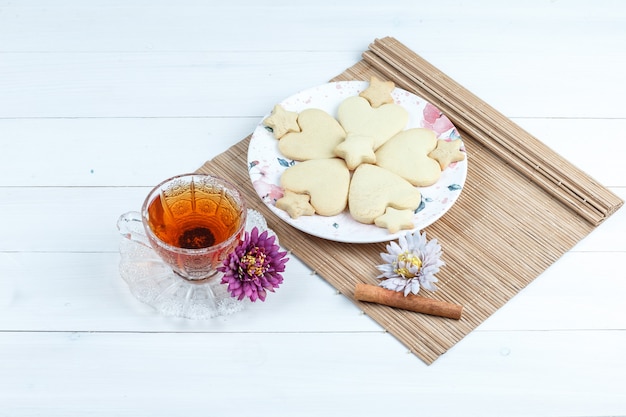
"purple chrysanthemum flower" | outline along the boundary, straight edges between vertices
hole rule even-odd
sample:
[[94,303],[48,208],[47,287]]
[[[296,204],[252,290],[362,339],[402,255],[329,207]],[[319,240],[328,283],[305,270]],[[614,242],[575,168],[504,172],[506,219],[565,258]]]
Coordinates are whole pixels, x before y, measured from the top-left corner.
[[444,263],[441,259],[442,251],[436,239],[427,242],[426,235],[416,232],[412,234],[408,234],[399,237],[398,243],[392,242],[386,246],[388,253],[381,253],[381,258],[387,263],[376,267],[383,273],[376,278],[383,279],[379,286],[395,291],[404,292],[405,297],[410,293],[417,294],[421,287],[435,292],[437,279],[434,275]]
[[276,236],[268,236],[268,230],[263,231],[260,235],[258,228],[254,227],[250,232],[246,232],[244,238],[236,248],[228,256],[218,270],[224,273],[221,284],[228,284],[228,291],[239,300],[249,297],[253,303],[258,299],[264,302],[268,290],[272,292],[284,281],[281,274],[285,269],[285,265],[288,260],[286,251],[281,253],[279,245],[275,244]]

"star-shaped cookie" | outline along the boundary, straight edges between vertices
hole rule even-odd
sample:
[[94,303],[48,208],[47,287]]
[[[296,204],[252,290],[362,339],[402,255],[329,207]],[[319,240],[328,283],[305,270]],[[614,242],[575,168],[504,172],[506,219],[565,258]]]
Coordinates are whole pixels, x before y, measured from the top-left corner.
[[263,121],[263,124],[271,128],[275,137],[279,139],[286,134],[290,132],[300,132],[300,128],[297,122],[298,114],[299,113],[288,111],[278,104],[273,107],[272,114]]
[[361,164],[364,163],[370,163],[372,164],[376,162],[376,157],[373,149],[375,141],[373,137],[357,134],[348,134],[345,140],[335,147],[334,154],[344,159],[348,169],[353,170]]
[[453,162],[462,161],[465,157],[465,153],[460,151],[462,141],[458,139],[449,141],[438,139],[436,148],[427,155],[438,162],[442,171],[448,167]]
[[368,88],[361,92],[359,95],[369,101],[370,105],[374,108],[380,107],[381,105],[386,104],[393,103],[393,99],[391,93],[395,87],[394,81],[383,81],[372,75]]
[[413,218],[413,210],[406,209],[404,210],[398,210],[391,207],[387,207],[384,214],[376,218],[375,221],[376,226],[380,227],[387,228],[390,233],[395,233],[401,230],[411,229],[414,227]]
[[291,218],[297,218],[303,215],[311,215],[315,214],[315,209],[310,203],[310,196],[306,194],[300,194],[287,190],[285,190],[284,196],[276,201],[276,207],[287,212]]

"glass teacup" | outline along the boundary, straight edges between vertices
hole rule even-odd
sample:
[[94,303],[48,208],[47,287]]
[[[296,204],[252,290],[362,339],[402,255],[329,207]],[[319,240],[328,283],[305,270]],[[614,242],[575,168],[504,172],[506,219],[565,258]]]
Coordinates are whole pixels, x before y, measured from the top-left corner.
[[205,174],[184,174],[167,179],[155,187],[146,197],[140,212],[127,212],[118,219],[118,228],[123,235],[132,240],[153,248],[160,258],[171,267],[174,272],[187,280],[194,282],[203,282],[217,274],[217,268],[240,241],[245,229],[247,212],[245,202],[241,194],[234,185],[222,178]]

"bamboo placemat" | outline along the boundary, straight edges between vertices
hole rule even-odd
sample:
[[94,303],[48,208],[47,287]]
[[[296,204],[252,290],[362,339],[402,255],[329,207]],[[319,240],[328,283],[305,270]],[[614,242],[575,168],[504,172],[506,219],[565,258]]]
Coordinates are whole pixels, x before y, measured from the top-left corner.
[[[443,247],[445,265],[437,275],[439,290],[427,296],[464,305],[462,320],[445,319],[368,303],[355,302],[360,308],[429,365],[497,310],[623,204],[622,200],[502,115],[393,38],[382,38],[374,41],[363,55],[364,59],[332,80],[367,80],[374,74],[426,99],[443,111],[460,131],[468,154],[468,176],[460,197],[450,211],[426,230],[427,238],[437,238]],[[250,206],[264,215],[284,246],[352,301],[356,282],[375,283],[378,272],[375,267],[380,261],[379,253],[385,250],[385,244],[350,244],[327,241],[301,232],[281,221],[263,204],[251,185],[247,169],[247,152],[250,136],[199,168],[200,172],[217,174],[231,179],[240,185]]]

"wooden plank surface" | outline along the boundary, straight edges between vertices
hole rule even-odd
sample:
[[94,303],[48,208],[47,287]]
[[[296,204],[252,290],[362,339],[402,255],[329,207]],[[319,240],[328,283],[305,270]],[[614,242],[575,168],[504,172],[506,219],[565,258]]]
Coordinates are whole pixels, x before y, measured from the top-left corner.
[[[161,318],[129,295],[117,273],[117,215],[137,208],[148,188],[168,175],[193,170],[249,133],[274,103],[302,89],[322,83],[359,59],[360,54],[375,37],[394,36],[622,197],[625,198],[625,84],[626,8],[620,1],[529,1],[514,5],[496,1],[360,2],[359,7],[323,0],[306,5],[238,0],[222,4],[191,0],[176,2],[136,0],[47,2],[0,0],[0,269],[0,416],[168,415],[251,415],[238,404],[249,399],[254,415],[394,415],[418,412],[432,416],[579,416],[626,415],[623,392],[625,363],[623,258],[626,251],[626,213],[621,210],[571,250],[515,298],[429,368],[300,262],[291,262],[285,285],[269,301],[222,320],[206,323]],[[280,391],[280,403],[258,386]]]

